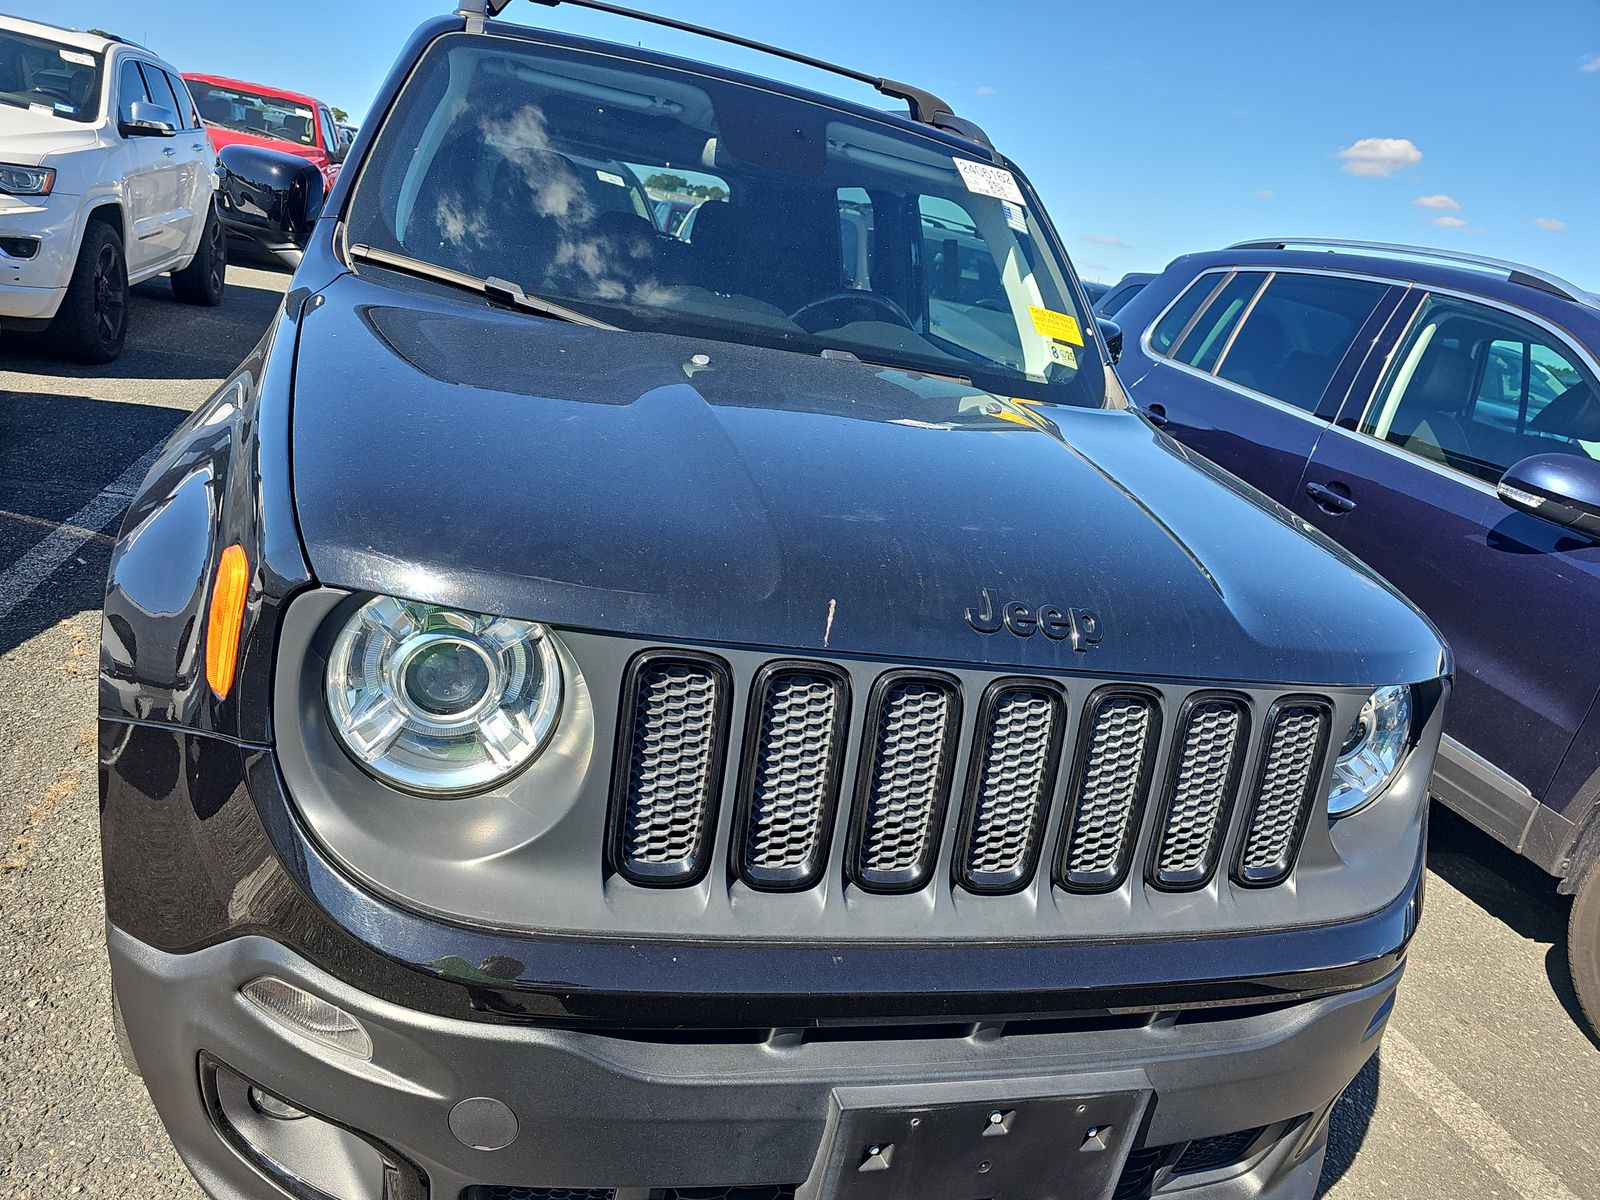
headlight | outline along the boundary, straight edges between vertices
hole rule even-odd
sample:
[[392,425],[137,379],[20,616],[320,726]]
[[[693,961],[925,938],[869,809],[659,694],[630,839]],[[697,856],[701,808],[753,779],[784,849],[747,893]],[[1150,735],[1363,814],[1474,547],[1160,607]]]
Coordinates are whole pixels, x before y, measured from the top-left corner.
[[539,624],[381,597],[363,604],[339,633],[328,662],[325,692],[333,727],[349,754],[370,773],[415,793],[453,795],[485,790],[520,770],[538,755],[557,721],[563,693],[560,666],[548,629]]
[[56,173],[54,169],[13,165],[0,163],[0,193],[19,195],[48,195],[52,189]]
[[1339,750],[1328,802],[1330,816],[1341,817],[1356,812],[1380,795],[1398,773],[1409,743],[1412,712],[1411,690],[1405,686],[1386,686],[1375,690],[1367,700]]

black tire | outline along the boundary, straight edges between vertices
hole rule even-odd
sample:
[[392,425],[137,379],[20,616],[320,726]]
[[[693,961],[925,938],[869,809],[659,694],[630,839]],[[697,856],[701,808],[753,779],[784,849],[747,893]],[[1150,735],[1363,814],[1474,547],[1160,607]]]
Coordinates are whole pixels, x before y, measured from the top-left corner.
[[1592,1030],[1600,1037],[1600,862],[1589,867],[1577,891],[1570,918],[1568,948],[1569,966],[1578,1000]]
[[122,238],[114,226],[92,219],[85,229],[82,245],[64,298],[45,335],[49,347],[60,357],[90,363],[106,363],[117,359],[123,348],[127,334],[129,285]]
[[193,305],[218,306],[223,302],[227,261],[227,237],[213,206],[208,215],[199,246],[191,263],[181,270],[172,272],[170,277],[174,295],[179,301]]

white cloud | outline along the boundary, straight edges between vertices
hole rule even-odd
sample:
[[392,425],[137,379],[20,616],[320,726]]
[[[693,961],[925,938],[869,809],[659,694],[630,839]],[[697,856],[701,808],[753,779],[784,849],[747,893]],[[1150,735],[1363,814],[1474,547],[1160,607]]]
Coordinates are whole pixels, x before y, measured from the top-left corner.
[[1600,72],[1600,54],[1592,54],[1581,57],[1579,61],[1579,70],[1583,72],[1590,73]]
[[1438,227],[1448,229],[1464,229],[1468,224],[1464,219],[1454,216],[1438,216],[1430,219],[1430,223]]
[[1418,197],[1413,203],[1417,206],[1438,211],[1460,211],[1461,205],[1451,197],[1442,193]]
[[975,94],[982,96],[989,96],[997,94],[997,89],[988,85],[980,85],[974,89]]
[[1540,217],[1534,219],[1532,223],[1538,228],[1550,231],[1564,231],[1567,227],[1567,223],[1559,219],[1550,217]]
[[1363,177],[1387,177],[1396,170],[1421,163],[1423,155],[1414,143],[1404,138],[1362,138],[1337,153],[1344,160],[1343,169],[1350,174]]
[[1270,189],[1258,189],[1253,193],[1257,198],[1264,199],[1273,199],[1275,195],[1274,191]]
[[1112,235],[1096,234],[1082,234],[1079,239],[1086,243],[1121,248],[1131,248],[1121,239]]

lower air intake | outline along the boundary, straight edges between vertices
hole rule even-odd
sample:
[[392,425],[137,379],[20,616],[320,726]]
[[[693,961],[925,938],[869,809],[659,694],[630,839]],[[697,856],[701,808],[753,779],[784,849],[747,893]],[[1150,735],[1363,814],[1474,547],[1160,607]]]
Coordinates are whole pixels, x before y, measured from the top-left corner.
[[724,667],[711,660],[653,657],[637,661],[631,668],[620,722],[622,742],[613,810],[613,851],[618,870],[632,881],[644,884],[685,884],[698,879],[706,867],[711,845],[710,828],[720,781],[727,714],[728,684]]
[[856,879],[864,888],[888,891],[916,889],[926,882],[937,854],[940,819],[947,800],[959,718],[959,698],[953,683],[934,678],[891,676],[879,684],[867,728],[870,737],[858,817]]
[[1320,702],[1287,700],[1276,703],[1269,718],[1261,768],[1246,823],[1236,874],[1240,883],[1265,886],[1281,882],[1293,867],[1316,794],[1316,787],[1321,774],[1330,718],[1329,708]]
[[460,1200],[618,1200],[619,1193],[640,1200],[793,1200],[796,1188],[789,1186],[714,1187],[635,1189],[578,1189],[480,1185],[464,1189],[460,1194]]

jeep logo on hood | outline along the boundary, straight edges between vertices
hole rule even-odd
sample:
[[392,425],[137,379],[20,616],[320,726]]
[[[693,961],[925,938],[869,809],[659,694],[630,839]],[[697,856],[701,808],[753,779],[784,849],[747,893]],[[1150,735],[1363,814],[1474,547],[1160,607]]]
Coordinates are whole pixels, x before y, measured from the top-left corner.
[[1084,652],[1101,641],[1102,627],[1098,614],[1086,608],[1064,608],[1048,604],[1035,608],[1019,601],[1003,602],[986,586],[980,593],[980,603],[965,610],[965,620],[978,633],[988,635],[1004,630],[1020,638],[1031,637],[1037,632],[1054,641],[1070,641],[1075,651]]

